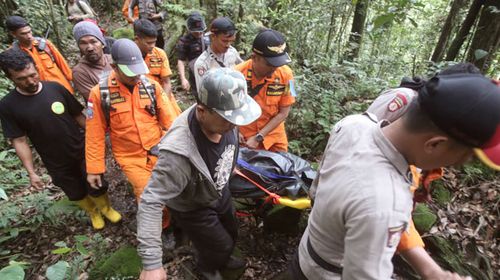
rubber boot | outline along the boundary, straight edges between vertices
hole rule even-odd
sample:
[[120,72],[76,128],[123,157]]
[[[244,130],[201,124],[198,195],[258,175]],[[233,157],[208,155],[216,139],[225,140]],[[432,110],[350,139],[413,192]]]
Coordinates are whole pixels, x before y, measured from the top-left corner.
[[113,223],[117,223],[118,222],[122,219],[121,214],[112,208],[110,204],[109,198],[107,193],[104,194],[98,197],[91,197],[91,198],[95,203],[95,204],[100,211],[107,219]]
[[87,196],[83,199],[78,201],[76,201],[79,206],[87,212],[90,217],[91,223],[94,229],[99,230],[105,227],[105,223],[95,203],[91,200],[89,196]]

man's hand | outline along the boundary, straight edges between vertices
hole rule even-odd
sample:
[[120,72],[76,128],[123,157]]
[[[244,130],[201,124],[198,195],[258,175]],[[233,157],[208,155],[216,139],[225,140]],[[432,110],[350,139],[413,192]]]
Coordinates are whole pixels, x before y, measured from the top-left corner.
[[245,138],[242,133],[239,133],[238,138],[239,136],[239,143],[243,145],[247,144],[246,143]]
[[161,18],[161,14],[159,13],[154,13],[150,15],[150,20],[162,19]]
[[42,189],[44,187],[44,183],[39,176],[35,173],[30,173],[32,174],[29,174],[30,181],[30,185],[34,187],[36,189]]
[[141,274],[140,275],[140,280],[166,280],[166,273],[163,267],[153,270],[142,270]]
[[258,148],[259,144],[259,143],[256,138],[256,135],[255,135],[251,137],[246,141],[245,145],[250,148],[254,149]]
[[182,79],[181,80],[181,84],[182,88],[186,91],[190,90],[190,85],[188,80],[184,78]]
[[95,189],[98,189],[102,187],[101,174],[87,174],[87,180],[91,187]]

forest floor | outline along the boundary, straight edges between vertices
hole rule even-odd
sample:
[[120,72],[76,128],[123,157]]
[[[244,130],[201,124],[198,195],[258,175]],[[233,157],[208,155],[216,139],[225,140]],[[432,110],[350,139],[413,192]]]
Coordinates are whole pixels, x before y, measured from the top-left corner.
[[[434,235],[441,236],[454,241],[455,245],[471,259],[477,259],[478,254],[489,261],[493,275],[500,275],[500,180],[476,181],[465,180],[457,171],[447,173],[444,184],[451,192],[451,202],[443,206],[431,202],[429,207],[438,213],[438,221],[425,236]],[[110,195],[113,207],[122,213],[123,221],[115,225],[109,224],[101,231],[93,231],[87,218],[83,216],[67,217],[57,224],[44,223],[34,231],[21,231],[18,237],[2,244],[2,249],[8,250],[13,254],[20,254],[17,259],[31,263],[26,272],[26,279],[45,279],[45,273],[48,266],[69,257],[52,253],[57,247],[53,245],[61,240],[74,245],[74,235],[83,235],[93,238],[98,232],[104,239],[105,253],[113,252],[125,246],[137,246],[135,216],[137,209],[136,201],[125,178],[119,169],[115,166],[106,177],[110,183]],[[240,225],[237,247],[247,262],[247,267],[240,279],[280,279],[296,249],[307,218],[306,213],[301,220],[298,233],[293,234],[273,233],[266,232],[260,219],[252,217],[239,217]],[[170,279],[200,279],[193,268],[194,260],[191,250],[175,250],[175,256],[167,261],[164,266]],[[87,279],[89,270],[95,265],[87,256],[80,265],[81,271],[79,279]],[[52,200],[59,200],[65,196],[55,185],[47,184]],[[23,188],[23,190],[11,195],[10,199],[15,201],[28,193],[37,192],[32,188]],[[179,94],[175,97],[187,106],[193,100],[185,94]],[[0,259],[0,267],[7,265],[6,258]],[[32,213],[26,212],[24,217],[29,218]],[[70,253],[77,256],[78,252],[74,251]]]
[[[68,217],[58,225],[44,223],[34,231],[23,231],[17,238],[5,243],[3,249],[10,250],[12,254],[20,254],[19,259],[31,263],[26,273],[26,279],[45,279],[45,272],[48,267],[64,257],[51,253],[55,248],[54,244],[59,241],[74,244],[73,236],[84,235],[92,238],[98,233],[105,239],[103,251],[109,254],[125,246],[137,246],[135,230],[136,226],[135,215],[137,209],[135,199],[125,178],[115,165],[106,177],[110,183],[110,195],[113,206],[123,214],[123,221],[115,225],[109,224],[101,231],[93,231],[86,217]],[[441,236],[453,240],[457,246],[465,250],[470,260],[477,259],[478,254],[491,262],[491,270],[495,275],[500,275],[499,199],[499,181],[482,182],[467,182],[469,186],[464,186],[458,179],[455,172],[449,172],[445,180],[447,188],[452,190],[452,201],[445,207],[440,207],[434,203],[430,203],[430,207],[436,210],[439,218],[437,224],[431,229],[429,234]],[[307,215],[302,215],[299,233],[291,234],[269,233],[264,230],[261,219],[250,216],[239,217],[240,226],[237,247],[247,262],[247,267],[240,279],[284,279],[283,274],[298,245],[300,234],[305,226]],[[174,251],[174,255],[164,265],[170,279],[201,279],[194,268],[193,251],[186,247]],[[88,279],[88,272],[95,264],[85,257],[80,265],[80,279]],[[62,198],[65,194],[49,183],[47,187],[55,200]],[[31,188],[27,188],[11,197],[13,199],[26,193],[36,191]],[[473,244],[473,251],[469,248]]]

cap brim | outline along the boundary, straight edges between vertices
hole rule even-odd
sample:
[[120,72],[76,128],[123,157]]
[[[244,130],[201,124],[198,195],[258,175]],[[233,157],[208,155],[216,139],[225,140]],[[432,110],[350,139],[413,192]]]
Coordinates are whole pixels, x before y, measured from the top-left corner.
[[118,68],[128,77],[132,77],[149,73],[149,70],[147,66],[143,60],[141,63],[139,63],[131,65],[117,64]]
[[217,109],[212,109],[216,112],[222,117],[231,123],[238,126],[242,126],[247,125],[253,122],[259,118],[262,112],[262,111],[258,103],[250,96],[245,94],[244,105],[238,109],[225,111]]
[[479,148],[475,148],[474,151],[477,157],[485,164],[489,167],[495,170],[500,171],[500,125],[499,125],[490,140],[483,146]]
[[288,54],[286,52],[282,54],[282,55],[274,57],[264,57],[266,61],[275,67],[278,67],[291,63],[291,59]]

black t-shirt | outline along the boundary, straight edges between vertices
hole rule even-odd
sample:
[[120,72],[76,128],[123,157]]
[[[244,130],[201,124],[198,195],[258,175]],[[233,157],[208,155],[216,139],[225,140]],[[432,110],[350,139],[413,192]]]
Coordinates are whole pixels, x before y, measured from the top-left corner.
[[42,82],[42,89],[38,94],[30,96],[23,95],[14,89],[0,101],[0,118],[2,125],[4,137],[11,139],[26,136],[30,139],[35,148],[40,155],[46,167],[53,170],[63,168],[76,160],[82,160],[84,157],[84,132],[75,121],[74,116],[79,115],[84,108],[64,87],[57,83],[53,82]]
[[209,140],[202,131],[199,123],[195,116],[195,108],[189,113],[189,126],[190,130],[193,135],[197,145],[198,151],[206,164],[213,179],[216,184],[219,191],[223,189],[227,184],[234,168],[236,159],[237,158],[238,140],[233,130],[229,131],[222,136],[219,143],[215,143]]

